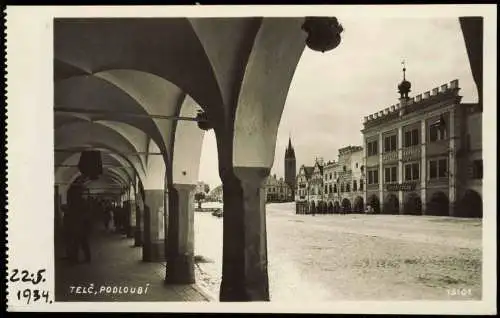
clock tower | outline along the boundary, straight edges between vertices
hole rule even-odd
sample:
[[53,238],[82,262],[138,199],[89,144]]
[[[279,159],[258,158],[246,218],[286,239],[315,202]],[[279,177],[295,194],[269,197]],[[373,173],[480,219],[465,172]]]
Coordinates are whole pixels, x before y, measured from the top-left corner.
[[296,161],[294,149],[291,142],[291,138],[289,138],[289,143],[287,149],[286,147],[285,156],[285,181],[290,187],[292,191],[292,197],[294,201],[295,199],[296,175]]

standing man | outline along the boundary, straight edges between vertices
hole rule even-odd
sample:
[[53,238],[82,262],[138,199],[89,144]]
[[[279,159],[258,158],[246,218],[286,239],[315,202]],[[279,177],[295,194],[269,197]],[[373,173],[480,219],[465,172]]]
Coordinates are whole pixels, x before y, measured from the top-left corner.
[[72,245],[71,252],[71,261],[76,263],[79,259],[79,252],[82,248],[86,262],[91,262],[91,257],[89,240],[91,220],[90,213],[88,206],[82,196],[83,194],[83,190],[82,186],[72,185],[68,191],[68,209],[69,225],[71,229],[72,237],[71,241]]

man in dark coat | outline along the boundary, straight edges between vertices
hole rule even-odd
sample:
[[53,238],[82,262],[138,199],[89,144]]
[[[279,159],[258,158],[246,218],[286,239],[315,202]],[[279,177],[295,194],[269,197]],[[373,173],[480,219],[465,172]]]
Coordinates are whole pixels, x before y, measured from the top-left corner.
[[91,221],[90,212],[86,203],[82,196],[83,192],[82,188],[78,186],[72,186],[68,191],[68,222],[71,230],[72,236],[71,260],[74,262],[78,262],[79,252],[82,248],[84,255],[86,263],[91,261],[91,257],[89,240]]

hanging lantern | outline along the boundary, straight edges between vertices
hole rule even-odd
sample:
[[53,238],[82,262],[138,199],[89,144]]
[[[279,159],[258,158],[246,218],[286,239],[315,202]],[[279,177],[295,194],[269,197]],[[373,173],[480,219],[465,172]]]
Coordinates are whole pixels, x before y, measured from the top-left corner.
[[302,29],[307,32],[308,35],[306,40],[306,44],[311,50],[324,52],[332,50],[340,44],[341,40],[340,34],[343,30],[343,28],[338,22],[337,18],[333,17],[306,17]]
[[207,114],[202,110],[198,110],[197,117],[196,115],[197,123],[199,128],[206,131],[211,129],[213,128],[209,122]]
[[102,173],[102,164],[101,155],[99,151],[82,151],[79,162],[78,167],[81,173],[92,180],[96,180]]

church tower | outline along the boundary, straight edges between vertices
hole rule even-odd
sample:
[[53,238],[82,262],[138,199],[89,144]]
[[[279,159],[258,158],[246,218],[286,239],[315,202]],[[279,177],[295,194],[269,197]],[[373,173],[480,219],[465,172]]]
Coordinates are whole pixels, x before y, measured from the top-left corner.
[[296,161],[294,149],[291,142],[291,138],[289,138],[289,143],[287,149],[286,147],[285,156],[285,182],[291,187],[292,191],[292,197],[294,201],[295,199],[296,175]]

